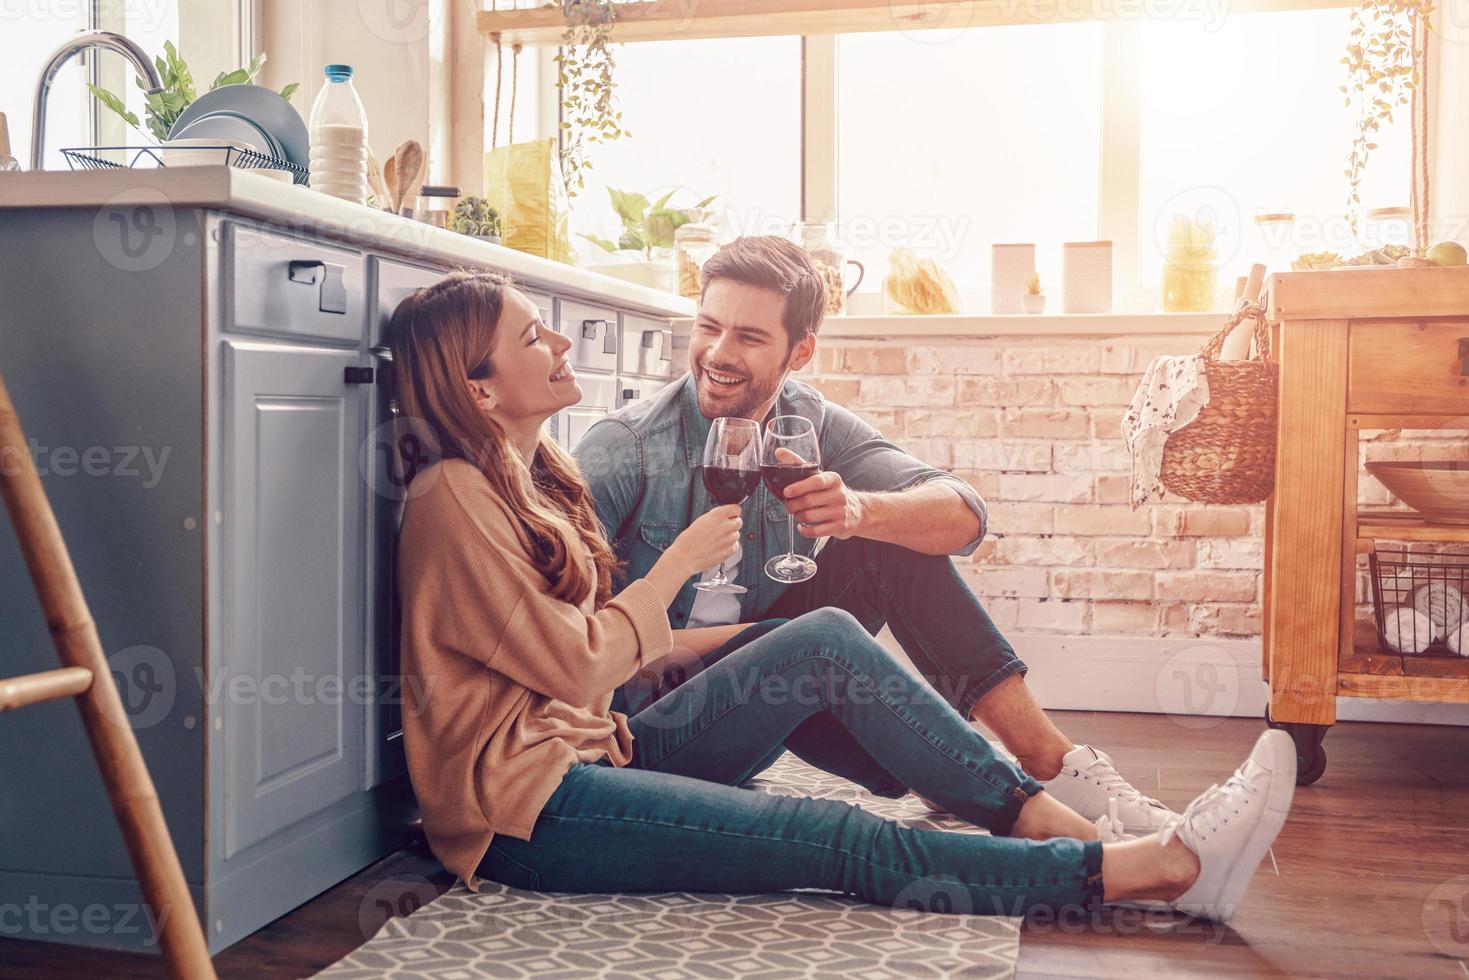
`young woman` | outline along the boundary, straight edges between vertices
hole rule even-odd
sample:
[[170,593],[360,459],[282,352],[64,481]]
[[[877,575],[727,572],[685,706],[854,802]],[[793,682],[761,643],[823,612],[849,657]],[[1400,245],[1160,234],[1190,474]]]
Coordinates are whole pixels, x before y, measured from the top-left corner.
[[[962,893],[952,907],[990,914],[1146,899],[1223,921],[1232,914],[1288,812],[1294,784],[1294,750],[1287,735],[1267,731],[1236,775],[1205,793],[1156,835],[1129,841],[1105,818],[1095,827],[1050,797],[845,613],[827,608],[793,620],[699,631],[671,631],[665,610],[686,582],[734,553],[741,524],[737,505],[711,510],[675,539],[647,576],[612,594],[615,563],[576,465],[542,432],[545,420],[581,398],[565,339],[542,323],[534,305],[501,278],[457,273],[401,303],[390,325],[399,406],[439,458],[411,480],[401,531],[400,589],[403,605],[406,754],[430,846],[474,890],[482,877],[521,888],[576,892],[693,891],[751,893],[816,887],[891,906],[916,881],[940,878]],[[923,797],[992,832],[990,836],[908,829],[843,803],[773,796],[736,787],[774,761],[789,738],[811,719],[840,724],[889,772]],[[609,710],[613,690],[676,644],[712,654],[713,665],[632,718]]]

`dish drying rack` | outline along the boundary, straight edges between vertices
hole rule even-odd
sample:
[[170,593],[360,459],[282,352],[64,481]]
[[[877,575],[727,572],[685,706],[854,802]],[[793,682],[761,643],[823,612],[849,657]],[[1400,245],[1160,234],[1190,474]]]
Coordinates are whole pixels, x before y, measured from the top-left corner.
[[139,145],[63,148],[61,152],[72,170],[92,170],[130,168],[150,169],[167,167],[162,154],[203,152],[217,155],[223,152],[225,165],[244,169],[283,170],[293,174],[293,184],[309,185],[309,172],[306,167],[272,156],[226,143],[210,145],[198,145],[171,147]]

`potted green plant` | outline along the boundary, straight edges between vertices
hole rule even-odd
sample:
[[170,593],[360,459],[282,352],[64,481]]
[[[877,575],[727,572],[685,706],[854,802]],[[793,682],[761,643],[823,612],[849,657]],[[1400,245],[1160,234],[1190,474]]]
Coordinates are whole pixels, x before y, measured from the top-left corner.
[[[87,88],[103,105],[140,133],[150,135],[160,144],[167,142],[169,133],[175,121],[197,97],[196,85],[190,68],[180,56],[171,40],[164,43],[164,55],[155,57],[155,64],[164,85],[159,92],[148,92],[141,76],[135,79],[137,85],[145,91],[145,123],[140,121],[137,115],[127,109],[124,97],[90,83]],[[228,85],[250,84],[266,62],[266,55],[262,53],[251,60],[248,66],[217,75],[210,85],[209,91]],[[279,92],[288,101],[300,84],[292,82]]]
[[675,209],[667,205],[679,188],[673,188],[652,204],[644,194],[608,188],[612,206],[622,225],[622,232],[616,242],[586,233],[581,236],[611,255],[619,257],[619,261],[588,265],[589,269],[629,281],[672,292],[674,288],[674,268],[670,256],[676,229],[694,219],[692,213],[701,213],[715,198],[707,197],[687,209]]
[[1046,297],[1038,273],[1032,273],[1027,280],[1025,292],[1022,296],[1022,309],[1027,314],[1041,314],[1044,310]]
[[499,244],[501,242],[502,226],[500,214],[485,199],[475,196],[470,196],[462,199],[455,205],[450,224],[451,229],[462,234]]
[[621,127],[622,115],[616,99],[615,64],[611,35],[618,11],[614,0],[559,0],[567,23],[556,59],[560,97],[559,118],[559,162],[563,183],[568,199],[574,199],[585,185],[586,171],[590,170],[589,149],[592,144],[613,142],[630,134]]

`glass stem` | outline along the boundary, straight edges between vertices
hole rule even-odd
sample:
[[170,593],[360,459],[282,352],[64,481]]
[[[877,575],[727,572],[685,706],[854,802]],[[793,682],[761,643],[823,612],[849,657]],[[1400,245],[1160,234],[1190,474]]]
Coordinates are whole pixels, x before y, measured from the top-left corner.
[[715,575],[711,581],[712,583],[721,585],[726,583],[724,568],[724,563],[722,560],[717,567]]
[[795,523],[793,515],[788,515],[788,520],[789,556],[794,557],[796,553],[794,547]]

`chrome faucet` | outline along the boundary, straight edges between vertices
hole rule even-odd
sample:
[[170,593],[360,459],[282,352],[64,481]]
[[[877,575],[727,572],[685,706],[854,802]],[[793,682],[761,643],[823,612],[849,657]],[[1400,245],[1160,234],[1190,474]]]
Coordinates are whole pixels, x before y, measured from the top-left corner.
[[38,79],[33,106],[33,121],[30,165],[32,170],[42,170],[47,102],[51,85],[62,65],[78,52],[92,48],[108,49],[121,54],[147,82],[147,92],[151,94],[162,90],[162,79],[153,64],[139,45],[119,33],[99,30],[81,33],[60,45],[48,59]]

